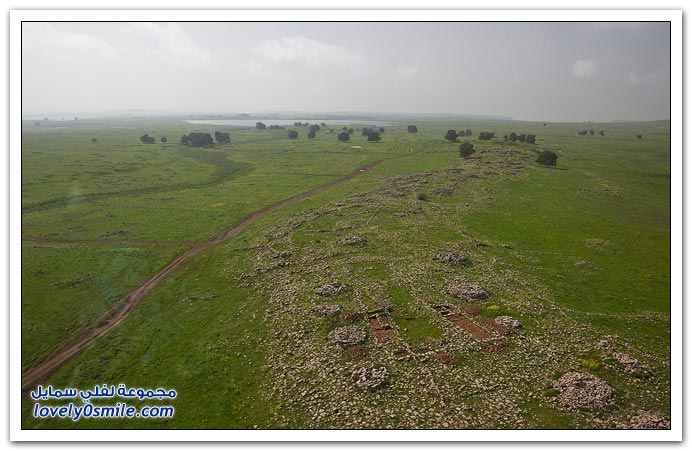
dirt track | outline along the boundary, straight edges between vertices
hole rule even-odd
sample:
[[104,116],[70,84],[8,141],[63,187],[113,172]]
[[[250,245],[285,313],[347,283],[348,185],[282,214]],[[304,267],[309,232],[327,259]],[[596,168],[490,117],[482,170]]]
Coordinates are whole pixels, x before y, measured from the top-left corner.
[[386,158],[362,167],[337,180],[262,208],[237,221],[214,238],[208,241],[196,244],[185,252],[179,255],[144,282],[122,298],[111,308],[105,311],[93,321],[91,326],[69,339],[48,358],[25,372],[22,376],[22,393],[31,390],[57,370],[66,362],[99,338],[120,324],[152,290],[160,284],[180,265],[210,248],[238,235],[248,226],[261,217],[286,205],[303,200],[309,197],[346,182],[368,171],[382,162],[402,156]]

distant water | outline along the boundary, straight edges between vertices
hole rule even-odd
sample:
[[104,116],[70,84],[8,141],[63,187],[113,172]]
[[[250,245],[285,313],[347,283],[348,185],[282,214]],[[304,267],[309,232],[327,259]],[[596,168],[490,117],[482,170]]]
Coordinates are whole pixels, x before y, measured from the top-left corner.
[[215,119],[205,119],[201,120],[185,120],[188,124],[205,125],[221,125],[244,126],[254,127],[258,121],[266,125],[292,126],[297,122],[316,124],[326,123],[327,126],[334,125],[339,125],[360,124],[381,127],[392,125],[388,122],[372,120],[352,119],[294,119]]

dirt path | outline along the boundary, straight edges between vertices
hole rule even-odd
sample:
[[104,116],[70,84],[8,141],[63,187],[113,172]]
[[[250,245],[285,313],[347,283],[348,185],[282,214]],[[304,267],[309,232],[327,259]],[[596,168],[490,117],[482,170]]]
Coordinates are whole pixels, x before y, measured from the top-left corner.
[[162,241],[140,240],[101,240],[97,239],[89,240],[40,238],[28,236],[22,236],[22,241],[39,243],[60,244],[109,244],[142,245],[187,247],[191,247],[199,245],[199,242],[174,242]]
[[368,171],[385,161],[413,155],[416,153],[402,155],[383,159],[357,169],[342,178],[267,206],[258,210],[239,220],[211,240],[197,244],[175,258],[148,279],[118,301],[114,306],[104,312],[92,322],[91,326],[65,341],[52,355],[42,362],[28,370],[22,376],[22,393],[31,390],[57,370],[66,362],[109,331],[118,326],[127,316],[149,293],[166,279],[171,273],[185,262],[201,254],[210,248],[238,235],[247,227],[261,217],[286,205],[300,201],[333,187],[344,183]]

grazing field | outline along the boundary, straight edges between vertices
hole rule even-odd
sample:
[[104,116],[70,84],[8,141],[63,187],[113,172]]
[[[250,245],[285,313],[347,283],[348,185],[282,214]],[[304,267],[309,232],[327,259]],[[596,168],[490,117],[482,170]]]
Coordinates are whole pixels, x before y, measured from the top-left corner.
[[[212,239],[233,223],[262,208],[341,179],[361,167],[381,162],[348,180],[259,216],[237,235],[184,262],[119,324],[61,367],[43,385],[86,388],[99,384],[175,388],[177,399],[144,403],[175,405],[173,419],[40,420],[32,417],[33,401],[24,394],[23,428],[421,428],[477,429],[572,428],[631,428],[650,417],[664,425],[670,414],[670,122],[585,124],[496,121],[457,123],[416,122],[418,133],[407,133],[407,122],[386,126],[380,143],[370,142],[356,129],[348,143],[336,140],[341,127],[323,127],[312,140],[300,126],[298,139],[289,139],[287,130],[260,130],[143,120],[139,121],[75,121],[54,127],[24,123],[22,157],[22,370],[36,365],[169,261],[197,243]],[[231,143],[207,148],[179,145],[180,136],[193,130],[230,132]],[[460,159],[459,144],[444,140],[447,129],[471,128],[475,154]],[[568,387],[597,386],[592,404],[579,405]],[[558,155],[556,168],[536,164],[537,151],[552,150]],[[511,132],[536,134],[536,144],[504,141]],[[583,128],[604,130],[604,135],[577,135]],[[144,145],[138,138],[146,132],[158,142]],[[494,140],[478,140],[480,131],[495,132]],[[596,375],[596,383],[571,373]]]

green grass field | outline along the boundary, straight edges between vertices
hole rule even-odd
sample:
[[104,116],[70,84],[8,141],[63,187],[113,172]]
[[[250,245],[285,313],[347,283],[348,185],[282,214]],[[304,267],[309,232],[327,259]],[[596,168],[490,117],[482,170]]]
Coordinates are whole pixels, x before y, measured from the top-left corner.
[[[369,143],[357,130],[349,143],[340,143],[326,127],[312,141],[301,128],[298,140],[288,140],[286,131],[263,131],[184,124],[180,121],[83,121],[55,128],[24,123],[22,154],[22,235],[46,241],[22,243],[22,369],[32,367],[185,248],[180,244],[204,241],[255,210],[338,179],[368,163],[388,159],[354,179],[261,217],[236,237],[187,262],[146,298],[121,324],[63,366],[43,384],[85,389],[98,384],[175,388],[173,419],[87,419],[79,421],[34,419],[32,399],[23,396],[23,428],[503,428],[623,428],[640,409],[670,416],[670,122],[582,124],[492,121],[460,123],[417,122],[419,134],[407,134],[405,122],[388,126],[381,143]],[[551,383],[567,371],[589,372],[614,388],[615,402],[604,410],[569,410],[556,401]],[[177,144],[180,134],[194,130],[231,132],[231,144],[200,150]],[[350,379],[354,368],[386,366],[390,375],[384,388],[362,391]],[[361,347],[341,350],[328,341],[332,329],[353,324],[368,333]],[[448,129],[472,128],[475,155],[460,160],[458,146],[442,138]],[[449,295],[446,286],[455,283],[480,284],[490,295],[473,303]],[[618,351],[634,357],[650,368],[645,377],[628,374],[612,359]],[[492,328],[495,316],[508,315],[522,322],[522,329],[507,336]],[[480,339],[453,316],[440,315],[441,304],[450,307],[487,334]],[[470,264],[458,267],[433,260],[445,251],[467,256]],[[554,150],[559,156],[556,168],[542,167],[535,162],[538,150]],[[336,280],[349,288],[335,296],[319,296],[314,289]],[[501,137],[511,132],[536,134],[536,145],[506,142]],[[317,305],[338,305],[344,315],[323,316],[313,312]],[[169,144],[141,144],[141,134],[169,137]],[[365,240],[357,246],[339,245],[341,238],[355,235]],[[577,136],[581,129],[605,130],[605,136]],[[493,131],[498,139],[478,141],[479,131]],[[375,317],[390,326],[380,330],[370,320]],[[152,245],[145,241],[170,242],[170,246]]]

